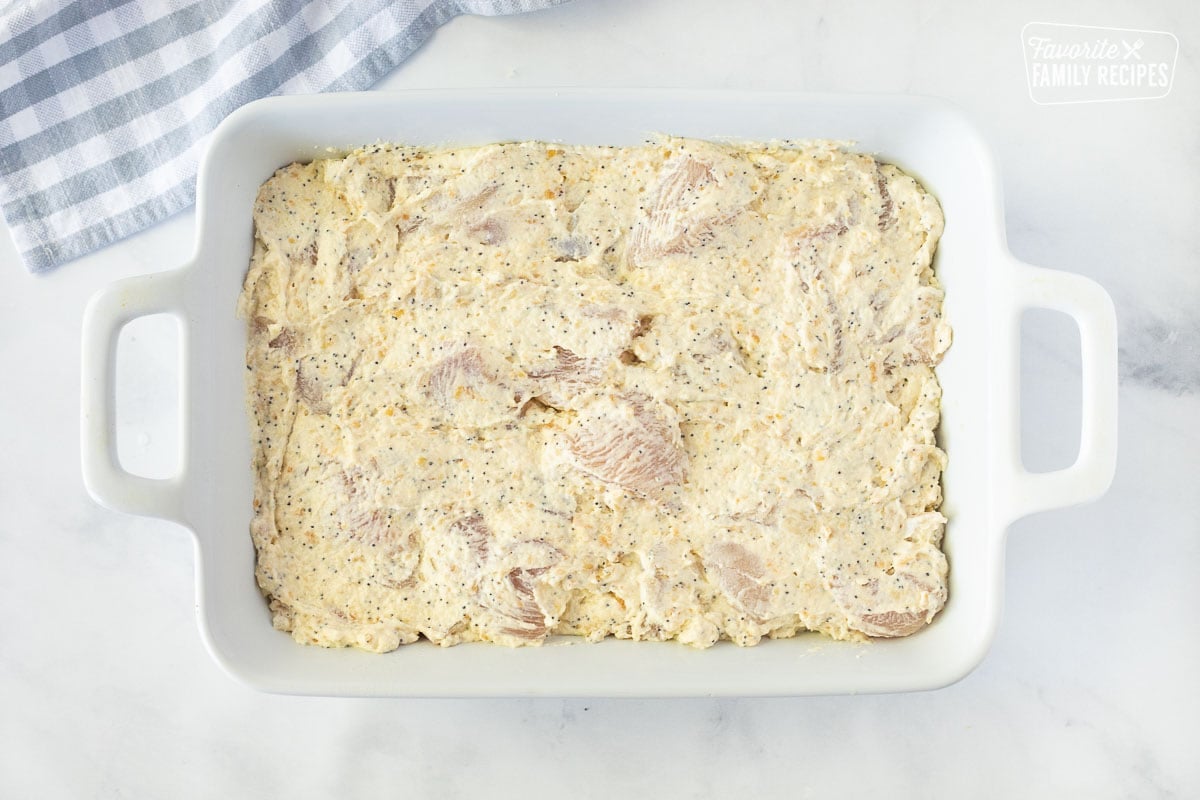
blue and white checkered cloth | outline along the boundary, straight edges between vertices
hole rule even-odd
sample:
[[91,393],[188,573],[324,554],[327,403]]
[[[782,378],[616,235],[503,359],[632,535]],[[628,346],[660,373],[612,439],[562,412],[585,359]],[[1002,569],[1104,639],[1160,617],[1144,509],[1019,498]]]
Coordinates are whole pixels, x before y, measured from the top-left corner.
[[437,27],[460,13],[496,15],[541,9],[564,0],[156,0],[149,2],[124,0],[0,0],[0,207],[27,268],[43,271],[123,238],[193,204],[198,161],[208,135],[225,116],[244,103],[267,95],[363,89],[379,80],[422,44]]

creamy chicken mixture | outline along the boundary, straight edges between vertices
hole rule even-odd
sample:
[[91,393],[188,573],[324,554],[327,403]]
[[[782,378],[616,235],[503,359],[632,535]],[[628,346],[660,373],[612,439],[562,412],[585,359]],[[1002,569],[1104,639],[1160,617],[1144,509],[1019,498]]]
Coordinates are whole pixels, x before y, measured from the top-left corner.
[[250,324],[247,371],[254,443],[256,576],[279,628],[303,643],[387,651],[422,637],[443,645],[475,640],[527,646],[554,634],[682,641],[703,648],[725,637],[743,646],[812,629],[840,639],[908,635],[930,622],[947,598],[940,481],[946,458],[935,442],[941,392],[933,370],[951,339],[931,261],[944,222],[936,200],[897,168],[826,142],[725,145],[665,138],[645,146],[620,148],[519,143],[452,149],[376,145],[340,158],[286,166],[262,186],[255,209],[256,244],[239,309]]

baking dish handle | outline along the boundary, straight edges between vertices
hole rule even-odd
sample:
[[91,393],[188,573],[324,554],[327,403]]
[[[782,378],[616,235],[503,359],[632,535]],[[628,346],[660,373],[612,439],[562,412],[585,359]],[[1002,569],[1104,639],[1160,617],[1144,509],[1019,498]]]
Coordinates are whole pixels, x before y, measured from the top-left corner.
[[[1014,287],[1016,298],[1016,337],[1019,345],[1020,314],[1024,309],[1041,308],[1063,312],[1072,317],[1080,332],[1082,398],[1080,448],[1075,463],[1063,469],[1042,473],[1030,473],[1022,467],[1020,452],[1020,414],[1015,415],[1017,430],[1008,440],[1015,443],[1016,451],[1013,455],[1016,473],[1012,485],[1014,519],[1044,510],[1093,501],[1103,495],[1110,485],[1115,473],[1117,450],[1117,324],[1114,306],[1108,293],[1097,283],[1081,275],[1062,271],[1040,268],[1016,261]],[[1018,393],[1014,407],[1019,408],[1019,379],[1012,381],[1013,391]]]
[[[159,313],[183,317],[183,269],[120,280],[105,288],[94,296],[85,308],[82,330],[82,395],[81,400],[82,468],[85,487],[96,501],[113,510],[183,522],[182,476],[163,479],[151,479],[132,474],[122,468],[118,460],[115,418],[115,361],[119,334],[124,325],[139,317]],[[184,331],[181,335],[181,349],[187,345]]]

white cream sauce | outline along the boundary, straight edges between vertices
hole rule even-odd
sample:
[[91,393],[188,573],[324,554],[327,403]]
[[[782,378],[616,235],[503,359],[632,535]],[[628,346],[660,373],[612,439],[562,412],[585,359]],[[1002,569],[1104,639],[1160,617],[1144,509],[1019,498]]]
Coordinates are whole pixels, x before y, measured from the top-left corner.
[[946,458],[935,442],[941,392],[933,371],[950,341],[931,261],[943,222],[937,202],[900,170],[827,142],[724,145],[669,138],[645,146],[620,148],[523,143],[452,149],[376,145],[340,158],[286,166],[262,186],[255,209],[257,240],[239,311],[250,323],[246,373],[255,439],[257,578],[280,628],[305,643],[386,651],[423,636],[442,645],[480,639],[510,645],[537,644],[552,634],[681,641],[704,648],[725,637],[743,646],[812,629],[839,638],[908,635],[932,620],[947,596],[940,481]]

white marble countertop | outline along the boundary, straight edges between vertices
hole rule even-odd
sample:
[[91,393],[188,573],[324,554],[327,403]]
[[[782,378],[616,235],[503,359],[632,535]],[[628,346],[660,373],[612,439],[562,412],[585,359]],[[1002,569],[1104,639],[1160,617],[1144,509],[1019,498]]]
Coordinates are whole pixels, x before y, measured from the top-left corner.
[[[920,694],[771,700],[608,701],[594,700],[383,701],[264,696],[228,679],[205,652],[195,623],[191,541],[174,525],[107,512],[88,499],[80,478],[78,417],[80,314],[89,295],[116,278],[181,265],[193,245],[194,217],[186,213],[118,245],[37,278],[24,273],[6,236],[0,242],[0,704],[0,797],[426,796],[635,796],[663,790],[686,797],[756,796],[1183,797],[1200,795],[1199,738],[1200,502],[1194,484],[1200,469],[1200,238],[1198,12],[1191,0],[971,4],[945,0],[860,4],[581,0],[573,5],[519,18],[455,20],[378,88],[469,86],[670,86],[909,92],[946,97],[968,110],[989,138],[1002,167],[1010,249],[1029,263],[1079,272],[1103,283],[1116,301],[1121,327],[1120,463],[1113,489],[1096,504],[1032,516],[1012,526],[1007,551],[1006,610],[995,644],[979,669],[951,688]],[[1036,106],[1028,96],[1019,35],[1030,20],[1170,31],[1182,43],[1174,88],[1164,100],[1065,106]],[[1078,336],[1066,320],[1047,314],[1031,317],[1024,339],[1023,390],[1026,459],[1031,467],[1062,466],[1074,456],[1079,421]],[[127,331],[120,368],[122,449],[131,467],[161,474],[173,460],[170,332],[145,321]]]

